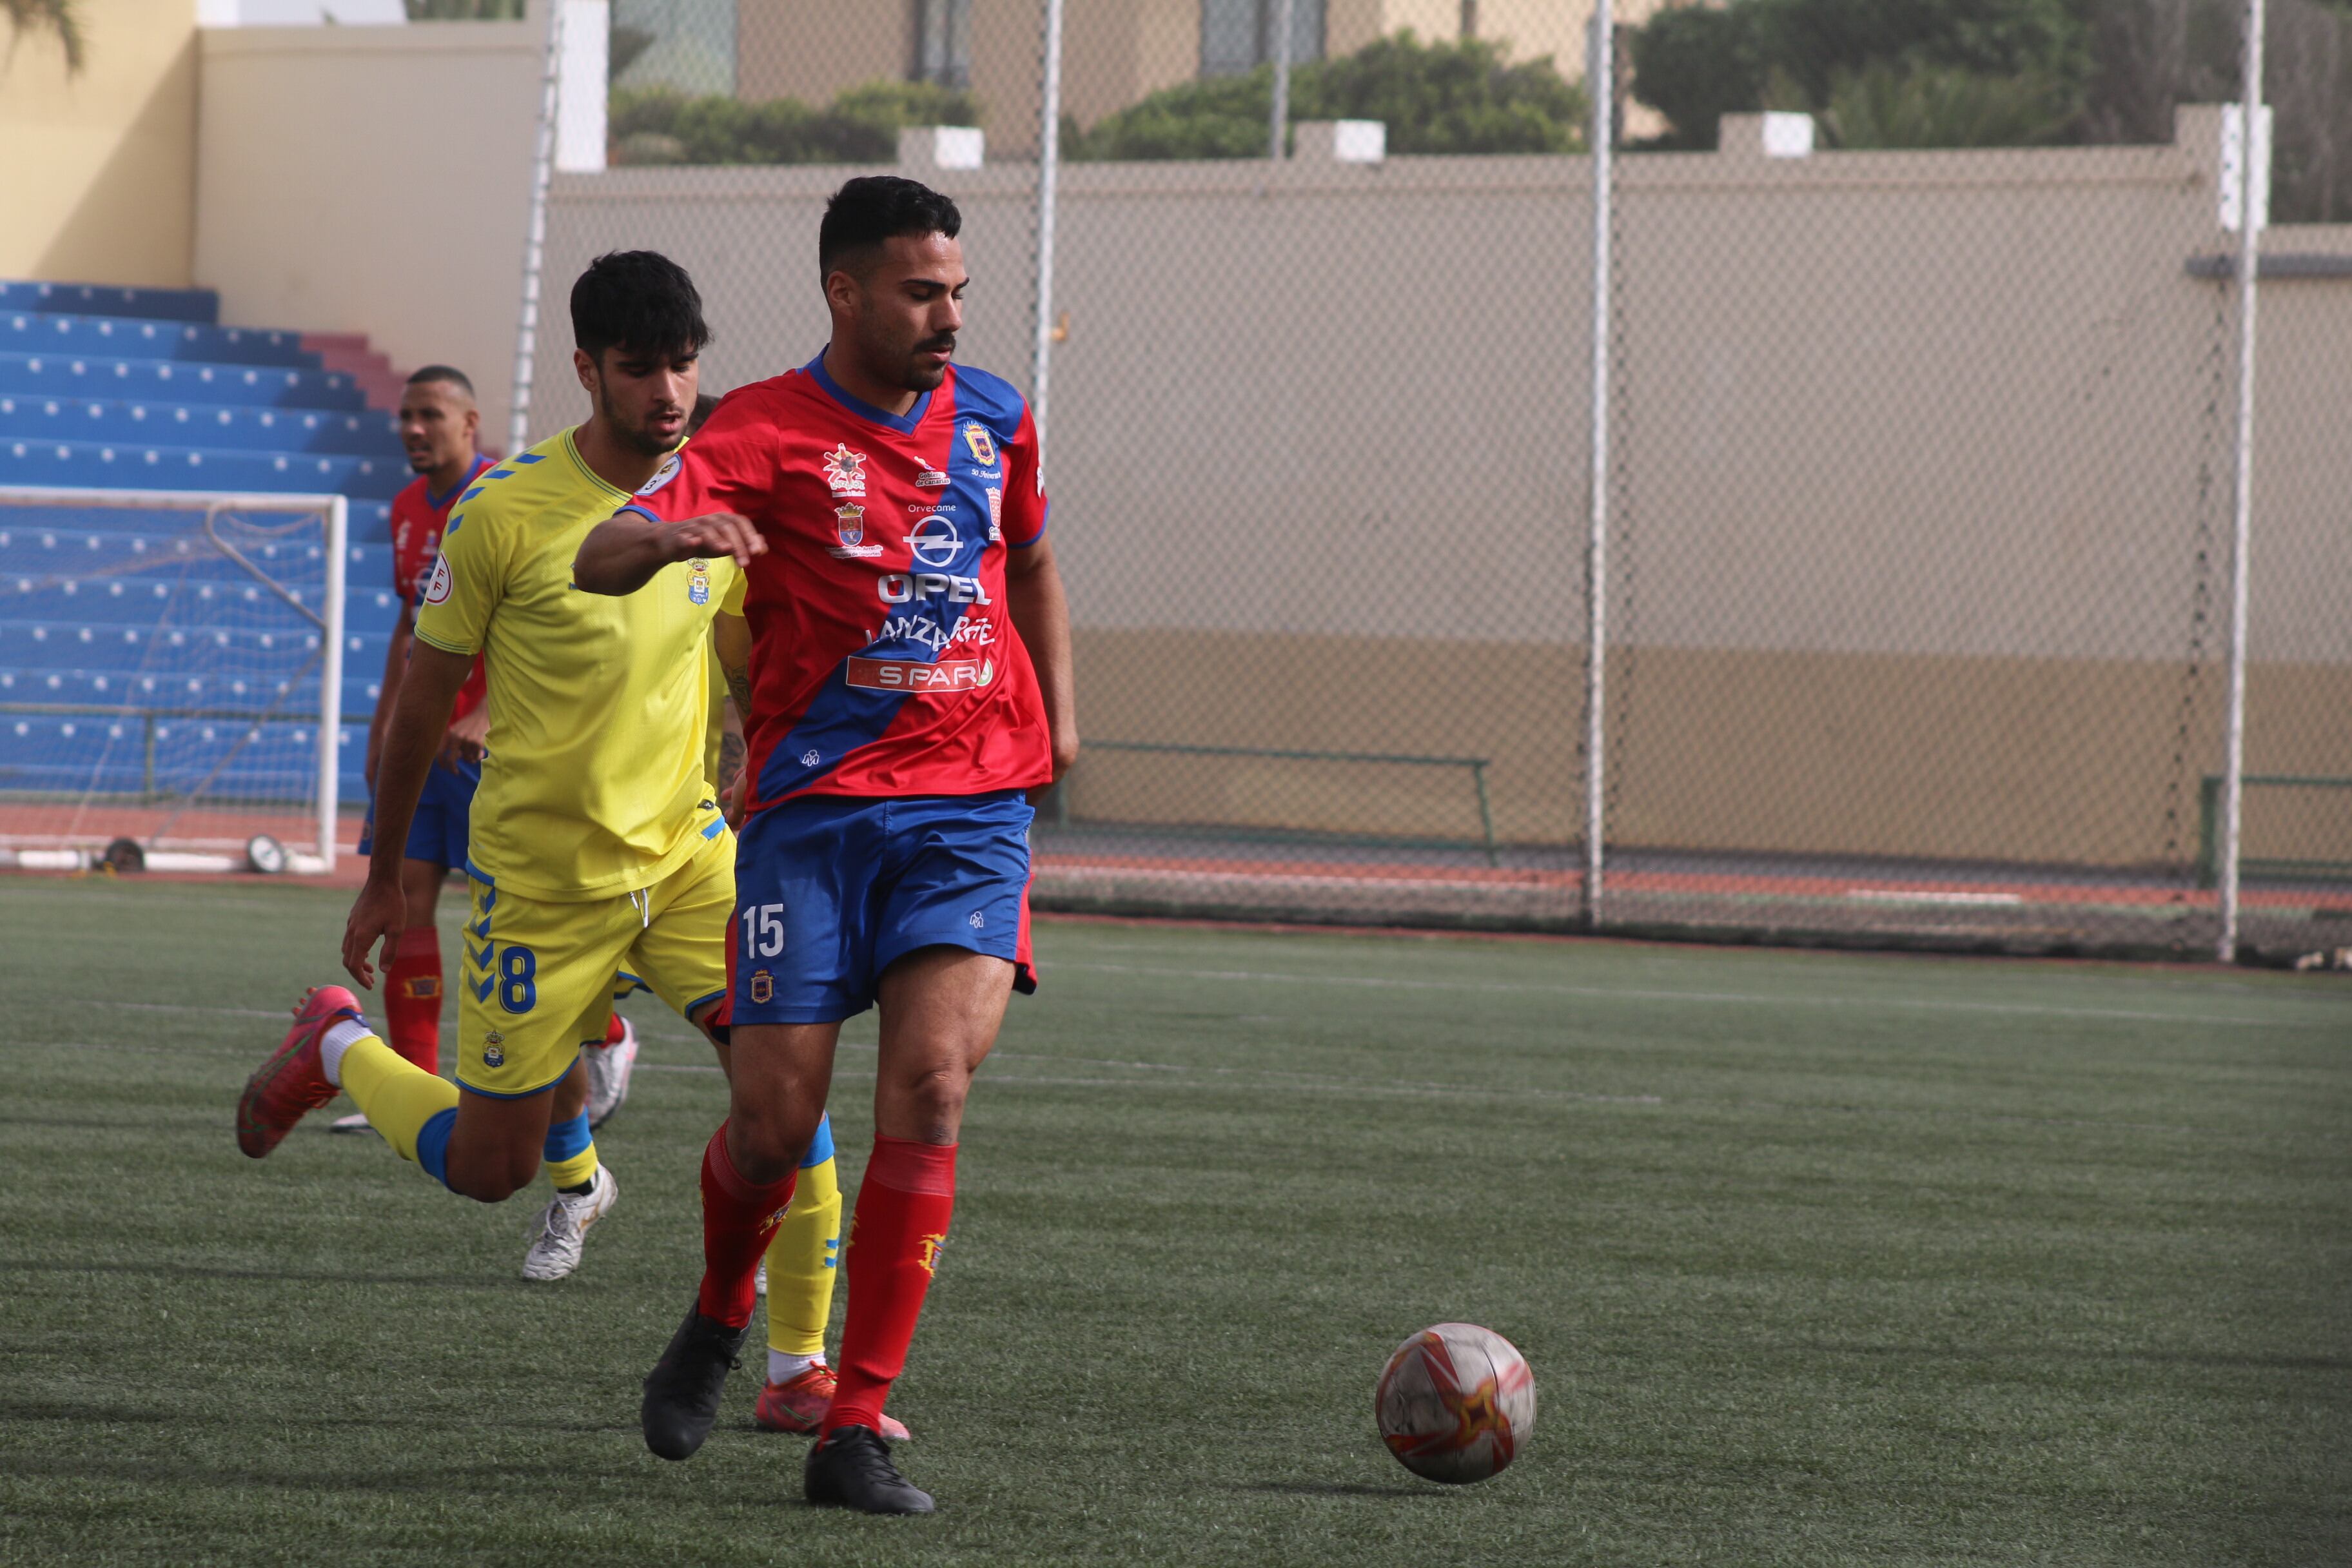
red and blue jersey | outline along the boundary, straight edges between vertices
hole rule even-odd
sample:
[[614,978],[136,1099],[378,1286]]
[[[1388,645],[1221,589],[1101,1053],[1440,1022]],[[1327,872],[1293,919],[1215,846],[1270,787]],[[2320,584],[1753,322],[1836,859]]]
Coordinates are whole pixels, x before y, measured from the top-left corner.
[[746,573],[743,610],[752,636],[752,710],[747,720],[752,811],[807,795],[871,797],[969,795],[1050,783],[1052,748],[1034,668],[1011,619],[1005,586],[1006,552],[1035,545],[1046,522],[1035,427],[1021,395],[999,377],[957,366],[902,417],[856,399],[825,373],[822,356],[797,371],[730,392],[700,431],[631,505],[658,521],[733,510],[753,521],[770,546]]
[[[478,453],[464,476],[445,493],[432,493],[427,477],[421,475],[397,493],[390,505],[394,586],[405,609],[413,616],[434,567],[451,508],[462,493],[490,464],[490,460]],[[478,656],[472,671],[459,692],[452,717],[466,715],[484,701],[486,682],[483,665]]]

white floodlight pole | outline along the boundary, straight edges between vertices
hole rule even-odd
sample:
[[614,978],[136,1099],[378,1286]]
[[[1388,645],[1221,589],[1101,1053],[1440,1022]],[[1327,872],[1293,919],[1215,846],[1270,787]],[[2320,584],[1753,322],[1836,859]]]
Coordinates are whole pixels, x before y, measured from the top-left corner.
[[547,6],[548,17],[542,89],[526,236],[521,297],[516,340],[516,355],[506,455],[511,457],[527,447],[528,420],[546,228],[546,209],[554,158],[561,72],[562,17],[566,0],[539,0]]
[[1285,158],[1286,124],[1288,117],[1295,0],[1277,0],[1274,62],[1275,68],[1269,132],[1269,161],[1279,162]]
[[1050,367],[1054,329],[1053,299],[1059,157],[1059,131],[1064,0],[1047,0],[1045,12],[1040,139],[1037,176],[1033,362],[1031,412],[1039,441],[1041,478],[1047,437]]
[[1595,0],[1585,78],[1591,96],[1592,211],[1589,529],[1587,571],[1587,636],[1584,914],[1587,924],[1597,926],[1601,917],[1604,822],[1604,687],[1610,384],[1611,221],[1613,188],[1613,26],[1609,0]]
[[2224,728],[2224,763],[2219,870],[2221,928],[2216,954],[2222,963],[2235,962],[2238,942],[2251,518],[2259,239],[2269,147],[2260,132],[2265,12],[2265,0],[2247,0],[2240,115],[2239,239],[2236,275],[2239,296],[2238,337],[2238,397],[2232,530],[2231,637]]

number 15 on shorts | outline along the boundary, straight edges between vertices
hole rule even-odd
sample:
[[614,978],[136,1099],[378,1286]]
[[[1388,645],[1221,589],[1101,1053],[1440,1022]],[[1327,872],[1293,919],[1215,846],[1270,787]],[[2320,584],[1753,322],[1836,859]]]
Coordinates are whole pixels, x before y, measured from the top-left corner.
[[782,917],[783,905],[780,902],[747,907],[741,923],[746,958],[776,958],[783,952],[785,945],[785,928]]

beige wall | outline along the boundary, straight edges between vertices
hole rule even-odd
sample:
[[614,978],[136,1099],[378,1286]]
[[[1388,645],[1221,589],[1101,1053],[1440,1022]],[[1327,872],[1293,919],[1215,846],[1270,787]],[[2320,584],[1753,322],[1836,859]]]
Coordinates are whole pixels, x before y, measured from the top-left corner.
[[822,106],[845,87],[876,79],[900,80],[907,78],[911,58],[912,6],[864,0],[812,6],[807,0],[739,0],[737,14],[737,97],[753,103],[787,96]]
[[[202,36],[203,100],[197,142],[199,203],[194,237],[194,280],[221,290],[226,321],[370,334],[398,366],[441,361],[467,369],[483,395],[486,439],[499,445],[505,429],[542,58],[543,21],[429,24],[403,26],[207,29]],[[556,289],[548,300],[560,323],[563,294]]]
[[[1612,734],[1619,837],[1629,845],[2137,864],[2193,849],[2197,779],[2218,761],[2231,342],[2227,292],[2186,266],[2225,247],[2212,202],[2217,115],[2196,110],[2170,147],[1760,157],[1752,121],[1730,124],[1722,153],[1640,155],[1621,164]],[[1097,739],[1488,757],[1501,833],[1559,843],[1577,825],[1585,493],[1587,174],[1581,158],[1394,159],[1385,165],[1088,164],[1066,171],[1056,293],[1071,331],[1056,352],[1047,476],[1079,634],[1081,716]],[[2352,350],[2352,280],[2284,281],[2264,290],[2248,761],[2254,771],[2352,774],[2352,452],[2340,419]],[[665,237],[702,279],[721,338],[709,363],[717,386],[801,363],[825,332],[808,259],[822,199],[846,170],[631,170],[559,180],[551,224],[551,277],[608,245]],[[1473,801],[1458,776],[1377,765],[1140,763],[1103,754],[1080,769],[1082,816],[1460,833]],[[1028,172],[1010,167],[939,178],[964,205],[975,281],[964,358],[1026,379]],[[2274,230],[2270,250],[2352,256],[2352,228]],[[541,352],[541,396],[566,396],[561,359]]]
[[47,35],[27,35],[11,50],[0,49],[0,277],[139,286],[185,287],[190,281],[197,96],[195,0],[85,0],[79,8],[88,34],[87,68],[79,78],[67,76],[61,51]]

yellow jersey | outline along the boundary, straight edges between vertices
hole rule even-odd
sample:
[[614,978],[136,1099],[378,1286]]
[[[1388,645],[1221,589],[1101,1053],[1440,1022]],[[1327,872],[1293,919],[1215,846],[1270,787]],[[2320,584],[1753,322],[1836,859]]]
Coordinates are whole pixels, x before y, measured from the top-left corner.
[[[485,655],[489,735],[471,817],[468,873],[536,900],[577,901],[611,898],[653,885],[687,860],[699,843],[709,794],[703,763],[711,705],[711,621],[729,600],[740,569],[728,557],[668,564],[635,594],[617,597],[587,594],[572,585],[572,563],[586,533],[632,499],[587,468],[569,429],[491,468],[464,492],[451,515],[415,618],[415,637],[449,653]],[[656,489],[676,470],[674,457],[646,488]]]

